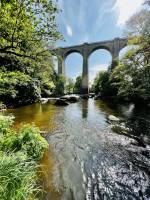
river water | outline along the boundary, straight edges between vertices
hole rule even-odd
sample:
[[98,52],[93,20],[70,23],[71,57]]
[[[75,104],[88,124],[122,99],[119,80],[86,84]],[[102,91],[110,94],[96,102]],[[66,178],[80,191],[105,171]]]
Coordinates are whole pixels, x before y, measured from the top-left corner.
[[[87,100],[81,100],[77,103],[71,104],[66,107],[55,107],[52,101],[43,105],[39,103],[7,111],[7,115],[11,113],[16,117],[15,126],[18,127],[21,122],[33,122],[40,127],[41,130],[45,130],[48,132],[45,136],[50,146],[49,150],[44,157],[42,162],[45,173],[44,186],[46,193],[44,196],[44,200],[105,200],[109,199],[116,200],[137,200],[150,199],[150,110],[145,110],[135,109],[134,105],[118,106],[108,105],[102,101],[96,101],[92,99]],[[120,121],[113,122],[109,120],[111,114],[120,118]]]

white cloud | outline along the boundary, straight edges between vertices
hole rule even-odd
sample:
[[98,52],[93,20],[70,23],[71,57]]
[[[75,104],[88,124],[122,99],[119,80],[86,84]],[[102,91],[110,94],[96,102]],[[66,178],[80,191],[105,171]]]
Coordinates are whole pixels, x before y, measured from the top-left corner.
[[68,23],[66,26],[66,29],[68,36],[72,37],[73,36],[73,32],[71,27]]
[[116,0],[116,2],[114,8],[118,13],[118,19],[117,24],[118,26],[122,26],[125,25],[126,21],[135,13],[140,9],[144,1],[145,0]]

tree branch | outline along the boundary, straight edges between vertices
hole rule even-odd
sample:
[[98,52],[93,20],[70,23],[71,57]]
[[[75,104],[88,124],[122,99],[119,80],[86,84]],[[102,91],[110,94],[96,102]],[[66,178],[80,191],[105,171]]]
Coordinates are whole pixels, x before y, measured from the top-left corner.
[[15,55],[19,57],[29,58],[33,60],[36,60],[36,58],[30,55],[27,55],[14,52],[6,50],[7,51],[3,50],[0,50],[0,53],[10,54]]

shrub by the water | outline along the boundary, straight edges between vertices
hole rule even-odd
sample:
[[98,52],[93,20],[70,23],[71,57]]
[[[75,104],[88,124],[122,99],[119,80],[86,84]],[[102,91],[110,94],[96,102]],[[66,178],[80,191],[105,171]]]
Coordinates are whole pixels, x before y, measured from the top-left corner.
[[4,134],[8,133],[9,128],[10,128],[13,123],[13,116],[6,116],[0,115],[0,137],[4,136]]
[[37,195],[40,190],[36,180],[38,180],[37,173],[38,161],[42,158],[45,151],[48,147],[46,140],[41,136],[38,128],[33,125],[23,125],[18,132],[17,132],[11,128],[13,123],[13,117],[0,115],[0,199],[7,200],[24,200],[33,199],[37,198]]
[[38,83],[30,77],[30,76],[18,71],[19,72],[0,72],[0,99],[4,102],[9,106],[11,106],[10,103],[13,105],[20,105],[29,104],[34,102],[40,99],[40,88],[38,87]]

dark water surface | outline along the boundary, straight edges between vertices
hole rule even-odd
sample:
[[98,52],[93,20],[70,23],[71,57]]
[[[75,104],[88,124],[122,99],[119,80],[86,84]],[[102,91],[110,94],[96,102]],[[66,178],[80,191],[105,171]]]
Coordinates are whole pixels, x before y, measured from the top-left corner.
[[[7,115],[11,113],[16,117],[15,125],[17,128],[20,122],[33,122],[43,130],[49,131],[46,138],[50,145],[49,151],[45,156],[43,160],[44,168],[46,174],[45,182],[45,186],[47,193],[44,199],[47,200],[105,200],[109,199],[118,200],[137,200],[150,199],[150,111],[138,110],[132,105],[112,107],[101,101],[95,101],[92,99],[88,100],[82,100],[78,103],[72,104],[66,107],[56,107],[51,103],[43,104],[36,104],[7,111]],[[122,120],[120,122],[109,122],[109,115],[114,115]]]

